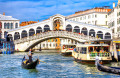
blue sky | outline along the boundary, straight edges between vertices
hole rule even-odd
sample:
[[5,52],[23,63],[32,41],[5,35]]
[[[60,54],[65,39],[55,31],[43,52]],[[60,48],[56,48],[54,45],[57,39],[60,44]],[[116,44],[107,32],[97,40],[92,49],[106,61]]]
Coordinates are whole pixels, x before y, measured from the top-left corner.
[[77,11],[89,9],[96,7],[109,6],[111,7],[109,8],[112,8],[112,4],[114,1],[117,5],[117,1],[119,0],[0,0],[0,14],[3,14],[4,11],[6,15],[11,16],[20,20],[20,22],[25,21],[37,21],[37,20],[41,21],[46,19],[53,15],[57,14],[61,14],[65,16],[67,16],[73,14]]

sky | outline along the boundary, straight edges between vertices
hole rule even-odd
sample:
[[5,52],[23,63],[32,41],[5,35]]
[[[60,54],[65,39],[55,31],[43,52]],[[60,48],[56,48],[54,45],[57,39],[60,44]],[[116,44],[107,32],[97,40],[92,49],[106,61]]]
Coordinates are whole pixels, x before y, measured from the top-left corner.
[[115,2],[117,6],[117,4],[118,0],[0,0],[0,14],[3,14],[4,11],[6,16],[11,16],[20,20],[20,22],[27,21],[39,21],[37,20],[41,21],[47,19],[51,16],[55,15],[56,14],[60,14],[66,16],[71,15],[78,11],[89,9],[97,7],[108,6],[110,6],[111,9],[112,7],[113,2]]

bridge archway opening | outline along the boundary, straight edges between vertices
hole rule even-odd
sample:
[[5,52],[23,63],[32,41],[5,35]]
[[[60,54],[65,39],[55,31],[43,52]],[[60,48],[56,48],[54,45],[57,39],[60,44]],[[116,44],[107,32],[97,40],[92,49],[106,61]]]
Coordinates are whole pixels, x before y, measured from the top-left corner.
[[37,41],[31,45],[25,50],[26,52],[29,51],[30,47],[31,49],[40,43],[46,41],[50,39],[55,39],[56,41],[56,38],[61,38],[75,40],[73,41],[80,43],[84,43],[78,40],[72,39],[74,38],[62,37],[50,37],[48,38],[47,38],[40,40]]
[[95,37],[95,30],[93,29],[92,28],[89,32],[89,36]]
[[38,34],[42,32],[42,28],[41,27],[37,27],[36,32],[36,34]]
[[66,31],[72,32],[72,27],[69,23],[66,27]]
[[21,38],[23,38],[27,37],[27,31],[25,30],[23,30],[21,34]]
[[81,34],[87,35],[89,34],[87,34],[88,32],[87,28],[84,27],[83,29],[82,27]]
[[111,39],[111,34],[109,33],[105,33],[105,39]]
[[45,25],[44,28],[44,32],[50,31],[50,29],[49,25]]
[[61,18],[58,17],[54,19],[53,26],[53,30],[61,30],[61,29],[63,22],[62,23]]
[[7,33],[9,32],[4,31],[4,38],[8,37],[7,36]]
[[34,29],[30,29],[29,32],[29,36],[33,36],[35,33]]
[[14,40],[20,39],[20,35],[19,32],[15,32],[14,36]]
[[7,41],[13,41],[13,39],[12,34],[8,34],[7,37]]
[[103,32],[102,31],[98,31],[97,33],[97,37],[103,39]]
[[74,32],[79,33],[80,33],[80,29],[79,26],[75,26],[74,28]]

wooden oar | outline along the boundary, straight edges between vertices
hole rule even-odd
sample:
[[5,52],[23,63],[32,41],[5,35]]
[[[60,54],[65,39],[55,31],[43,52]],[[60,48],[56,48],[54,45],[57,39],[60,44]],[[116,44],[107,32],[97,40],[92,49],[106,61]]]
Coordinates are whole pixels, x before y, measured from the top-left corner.
[[41,62],[46,63],[45,61],[38,60]]

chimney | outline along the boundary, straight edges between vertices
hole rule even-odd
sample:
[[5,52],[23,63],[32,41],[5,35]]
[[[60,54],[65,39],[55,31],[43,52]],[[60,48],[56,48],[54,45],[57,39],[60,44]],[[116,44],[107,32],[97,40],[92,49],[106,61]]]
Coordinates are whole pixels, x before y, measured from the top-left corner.
[[3,12],[3,15],[5,15],[5,12]]

